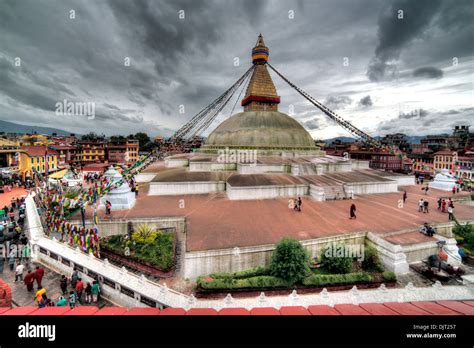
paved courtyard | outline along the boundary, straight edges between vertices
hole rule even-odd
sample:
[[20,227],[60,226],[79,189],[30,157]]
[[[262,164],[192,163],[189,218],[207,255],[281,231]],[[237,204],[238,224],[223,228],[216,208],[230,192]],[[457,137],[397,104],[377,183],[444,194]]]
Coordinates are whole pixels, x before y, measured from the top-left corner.
[[[163,196],[147,196],[146,188],[144,184],[135,207],[127,211],[114,211],[111,218],[124,218],[170,216],[187,216],[187,250],[191,251],[272,244],[287,236],[302,240],[312,239],[361,231],[370,231],[382,235],[389,232],[406,230],[407,232],[416,230],[425,222],[433,223],[448,222],[448,215],[436,210],[438,197],[452,196],[452,193],[431,189],[428,195],[423,194],[419,185],[407,187],[408,199],[404,207],[399,207],[399,202],[402,197],[401,192],[357,196],[354,200],[345,200],[318,202],[303,197],[302,212],[296,212],[288,208],[288,199],[247,200],[243,201],[227,199],[224,193],[203,195]],[[474,219],[474,208],[456,202],[455,207],[455,216],[461,220]],[[430,213],[426,214],[418,213],[418,201],[421,197],[430,201]],[[426,241],[420,233],[410,234],[410,240],[400,242],[409,244]],[[349,220],[349,207],[353,202],[357,206],[357,220]]]

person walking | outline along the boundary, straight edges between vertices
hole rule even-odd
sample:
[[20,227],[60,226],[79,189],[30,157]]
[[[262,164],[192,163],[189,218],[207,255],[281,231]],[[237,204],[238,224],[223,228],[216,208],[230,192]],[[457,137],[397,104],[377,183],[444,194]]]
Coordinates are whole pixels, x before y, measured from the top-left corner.
[[29,244],[27,244],[22,247],[22,258],[26,261],[26,265],[27,269],[31,269],[31,249]]
[[92,287],[90,282],[88,282],[85,289],[85,302],[88,304],[92,302]]
[[300,212],[301,212],[302,201],[301,197],[298,197],[297,204],[299,213]]
[[76,268],[75,267],[71,276],[71,281],[70,283],[72,288],[75,289],[78,279],[78,272]]
[[5,259],[3,255],[3,251],[0,250],[0,274],[4,273],[3,272]]
[[76,295],[74,291],[70,291],[69,298],[69,305],[71,309],[75,308],[76,304]]
[[41,301],[43,294],[46,294],[46,289],[42,288],[40,290],[39,288],[35,295],[35,300],[39,303]]
[[350,219],[356,219],[356,213],[355,215],[356,209],[355,203],[354,205],[353,203],[350,207]]
[[99,299],[100,289],[99,284],[97,280],[94,280],[92,285],[91,287],[92,301],[95,303],[97,303]]
[[65,295],[67,294],[67,279],[65,275],[62,275],[60,281],[60,287],[64,296]]
[[442,203],[442,199],[440,197],[437,202],[437,209],[440,210],[441,210]]
[[77,297],[77,302],[82,303],[82,295],[84,287],[84,285],[81,278],[78,278],[75,289]]
[[38,289],[42,288],[42,281],[44,274],[44,269],[43,269],[38,266],[36,266],[35,274],[35,278],[37,282]]
[[28,268],[27,273],[24,279],[24,282],[27,288],[28,293],[29,292],[33,291],[35,278],[35,274],[30,268],[29,270]]
[[8,259],[8,263],[9,265],[10,271],[14,271],[15,263],[15,259],[16,259],[14,250],[12,250],[12,251],[9,255]]
[[404,191],[403,196],[403,203],[405,203],[407,199],[407,193],[408,192]]
[[445,213],[446,212],[446,208],[447,204],[445,199],[443,199],[441,205],[441,209],[442,213]]
[[419,203],[418,201],[419,208],[418,212],[423,212],[424,202],[423,198],[420,198]]
[[426,199],[423,203],[423,213],[429,213],[429,201],[427,200]]
[[448,209],[448,217],[449,221],[453,221],[454,219],[454,208],[453,206],[449,206]]
[[15,278],[14,282],[21,281],[23,281],[23,276],[24,268],[25,266],[21,264],[21,263],[18,259],[17,264],[15,271]]
[[453,186],[452,190],[453,196],[456,192],[456,186]]

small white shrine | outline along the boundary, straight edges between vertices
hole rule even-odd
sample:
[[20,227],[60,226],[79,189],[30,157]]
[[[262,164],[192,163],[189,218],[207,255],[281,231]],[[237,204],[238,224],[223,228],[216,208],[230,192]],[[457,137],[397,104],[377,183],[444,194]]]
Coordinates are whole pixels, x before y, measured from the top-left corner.
[[112,204],[111,210],[122,210],[131,209],[135,205],[136,199],[135,193],[131,191],[129,184],[125,180],[121,184],[117,184],[124,178],[112,165],[104,174],[112,185],[117,185],[117,187],[112,189],[100,199],[99,209],[105,210],[105,204],[107,200]]
[[429,183],[429,187],[432,188],[441,190],[446,191],[452,191],[453,187],[457,187],[458,185],[456,177],[449,173],[448,169],[443,169],[443,170],[435,175],[435,177],[433,181]]

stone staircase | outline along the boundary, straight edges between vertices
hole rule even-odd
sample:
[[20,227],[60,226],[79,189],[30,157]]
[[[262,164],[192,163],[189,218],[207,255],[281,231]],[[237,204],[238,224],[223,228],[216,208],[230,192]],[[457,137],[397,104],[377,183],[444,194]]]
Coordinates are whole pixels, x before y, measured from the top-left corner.
[[331,186],[323,186],[326,201],[327,200],[331,200],[346,199],[347,197],[343,185],[335,185]]

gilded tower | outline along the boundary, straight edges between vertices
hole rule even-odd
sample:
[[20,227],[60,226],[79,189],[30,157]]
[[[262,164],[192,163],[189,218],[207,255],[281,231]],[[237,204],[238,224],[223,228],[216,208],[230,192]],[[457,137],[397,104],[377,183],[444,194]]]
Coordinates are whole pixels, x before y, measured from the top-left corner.
[[244,111],[278,111],[278,105],[280,102],[280,98],[277,94],[277,92],[266,65],[269,55],[269,49],[265,45],[262,35],[260,33],[256,44],[252,51],[252,61],[255,67],[245,94],[242,104]]

